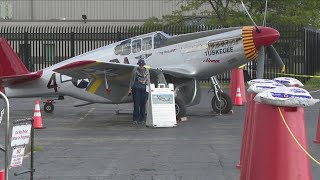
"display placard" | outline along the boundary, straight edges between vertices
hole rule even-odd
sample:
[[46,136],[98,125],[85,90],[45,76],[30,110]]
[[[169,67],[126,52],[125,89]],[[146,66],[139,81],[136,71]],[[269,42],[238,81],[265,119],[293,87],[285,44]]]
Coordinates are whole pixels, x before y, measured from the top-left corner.
[[158,127],[173,127],[177,125],[176,121],[175,102],[174,89],[173,84],[169,84],[166,88],[164,84],[159,84],[158,88],[156,88],[154,84],[151,84],[150,87],[149,97],[148,108],[147,120],[146,124],[147,126]]

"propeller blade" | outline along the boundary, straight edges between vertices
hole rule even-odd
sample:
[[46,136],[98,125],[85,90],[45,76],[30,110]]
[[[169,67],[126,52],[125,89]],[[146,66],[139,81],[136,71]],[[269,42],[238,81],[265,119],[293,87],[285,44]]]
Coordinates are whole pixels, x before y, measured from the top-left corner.
[[265,55],[265,47],[263,46],[262,45],[259,49],[259,53],[257,59],[257,70],[256,75],[257,77],[255,78],[259,79],[263,79],[264,71]]
[[265,7],[264,18],[263,22],[263,26],[266,26],[266,20],[267,12],[268,4],[268,0],[266,0]]
[[251,20],[256,28],[257,29],[258,29],[256,24],[250,14],[243,2],[242,0],[241,1],[242,5],[244,8],[244,9],[248,16]]
[[267,52],[271,57],[272,60],[276,62],[274,63],[278,64],[276,65],[281,68],[281,73],[284,73],[285,71],[285,65],[282,60],[275,48],[271,45],[272,46],[267,47]]

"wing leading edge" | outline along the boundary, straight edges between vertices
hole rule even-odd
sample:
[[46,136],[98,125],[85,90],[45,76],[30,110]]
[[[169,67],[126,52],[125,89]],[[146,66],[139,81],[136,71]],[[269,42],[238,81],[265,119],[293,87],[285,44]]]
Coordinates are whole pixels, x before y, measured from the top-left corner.
[[54,71],[74,78],[81,79],[89,79],[89,84],[86,91],[108,99],[118,104],[127,94],[132,71],[136,65],[113,63],[101,62],[93,60],[85,60],[83,61],[79,61],[71,63],[56,69]]

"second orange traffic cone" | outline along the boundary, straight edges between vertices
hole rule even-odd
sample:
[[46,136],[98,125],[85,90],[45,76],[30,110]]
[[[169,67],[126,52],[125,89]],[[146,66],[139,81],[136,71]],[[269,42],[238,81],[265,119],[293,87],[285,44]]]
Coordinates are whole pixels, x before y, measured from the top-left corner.
[[40,107],[39,100],[36,100],[35,108],[34,113],[34,118],[33,116],[34,121],[33,124],[35,129],[42,129],[46,127],[43,126],[42,119],[40,109]]
[[320,144],[320,110],[319,112],[318,119],[318,123],[316,135],[316,140],[315,138],[314,143]]
[[[304,109],[301,107],[277,107],[270,105],[255,103],[254,121],[252,139],[252,143],[250,146],[247,169],[245,174],[241,173],[240,180],[312,180],[312,174],[309,157],[301,148],[308,151],[308,143],[306,134],[304,113]],[[290,129],[295,138],[299,141],[300,145],[297,144],[288,129]]]
[[234,105],[240,106],[243,105],[240,89],[240,87],[237,87],[236,92],[234,103]]
[[243,69],[241,68],[235,68],[231,70],[231,76],[230,83],[229,94],[233,101],[234,105],[236,105],[235,100],[237,88],[240,88],[242,104],[246,104],[247,103],[246,96],[245,83],[244,85]]

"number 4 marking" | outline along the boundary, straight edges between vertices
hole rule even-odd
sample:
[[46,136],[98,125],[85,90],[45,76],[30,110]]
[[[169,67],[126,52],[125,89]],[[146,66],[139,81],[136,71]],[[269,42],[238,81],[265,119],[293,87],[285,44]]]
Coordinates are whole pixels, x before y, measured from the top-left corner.
[[54,72],[49,80],[48,84],[47,85],[48,90],[49,89],[54,88],[54,91],[57,92],[57,86],[55,73]]

